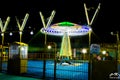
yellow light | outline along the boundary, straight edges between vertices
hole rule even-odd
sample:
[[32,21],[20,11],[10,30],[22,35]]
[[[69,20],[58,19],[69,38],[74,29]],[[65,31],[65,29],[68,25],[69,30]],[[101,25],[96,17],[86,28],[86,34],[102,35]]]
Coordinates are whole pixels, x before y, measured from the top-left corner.
[[105,50],[101,52],[103,53],[101,54],[104,54],[105,56],[106,52]]
[[21,30],[19,33],[20,34],[22,34]]
[[4,36],[4,33],[1,33],[1,36]]
[[6,53],[7,52],[3,52],[4,56]]
[[47,48],[50,49],[52,48],[49,44]]
[[82,49],[82,53],[84,54],[87,53],[87,49]]

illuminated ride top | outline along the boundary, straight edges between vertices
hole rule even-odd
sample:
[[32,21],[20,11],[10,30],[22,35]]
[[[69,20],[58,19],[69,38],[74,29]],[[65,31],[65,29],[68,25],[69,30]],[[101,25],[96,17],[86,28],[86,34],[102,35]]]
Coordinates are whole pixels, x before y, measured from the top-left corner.
[[91,27],[87,25],[80,25],[73,23],[65,21],[66,22],[62,22],[54,24],[48,27],[44,28],[41,29],[41,32],[49,35],[62,36],[65,34],[63,33],[67,33],[67,35],[72,36],[77,36],[84,35],[88,34],[89,30],[91,30]]

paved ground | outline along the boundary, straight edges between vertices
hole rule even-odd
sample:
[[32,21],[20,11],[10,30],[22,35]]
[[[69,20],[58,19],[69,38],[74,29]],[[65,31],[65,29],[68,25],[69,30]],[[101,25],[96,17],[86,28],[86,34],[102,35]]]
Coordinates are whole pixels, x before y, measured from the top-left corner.
[[[0,73],[0,80],[40,80],[40,79],[30,78],[30,77],[22,77],[22,76],[9,75],[4,73]],[[42,80],[42,79],[41,79]]]

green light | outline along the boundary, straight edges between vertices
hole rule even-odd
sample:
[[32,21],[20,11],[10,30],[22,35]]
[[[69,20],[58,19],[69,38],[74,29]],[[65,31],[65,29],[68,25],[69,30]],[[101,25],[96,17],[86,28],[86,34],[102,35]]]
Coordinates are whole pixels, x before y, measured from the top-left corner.
[[74,26],[74,24],[70,22],[65,21],[63,22],[58,23],[58,26],[62,26],[60,27],[65,26],[69,27]]

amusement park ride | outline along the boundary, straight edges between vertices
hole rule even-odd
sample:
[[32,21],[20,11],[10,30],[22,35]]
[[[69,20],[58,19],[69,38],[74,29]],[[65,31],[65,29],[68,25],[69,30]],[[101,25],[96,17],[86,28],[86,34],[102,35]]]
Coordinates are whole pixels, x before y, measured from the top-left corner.
[[100,8],[100,2],[90,22],[87,9],[86,4],[84,4],[85,13],[87,21],[87,25],[81,25],[77,24],[67,21],[65,21],[51,25],[50,25],[52,21],[55,14],[55,11],[53,10],[46,26],[44,19],[44,18],[42,14],[42,12],[40,12],[41,19],[44,27],[41,29],[41,32],[45,34],[45,43],[46,45],[47,37],[46,35],[61,36],[63,36],[61,46],[60,53],[59,57],[63,60],[64,59],[68,60],[67,59],[69,60],[72,59],[72,53],[71,49],[70,36],[78,36],[85,35],[89,34],[89,47],[91,43],[91,34],[92,30],[91,26],[95,17],[98,12],[98,11]]

